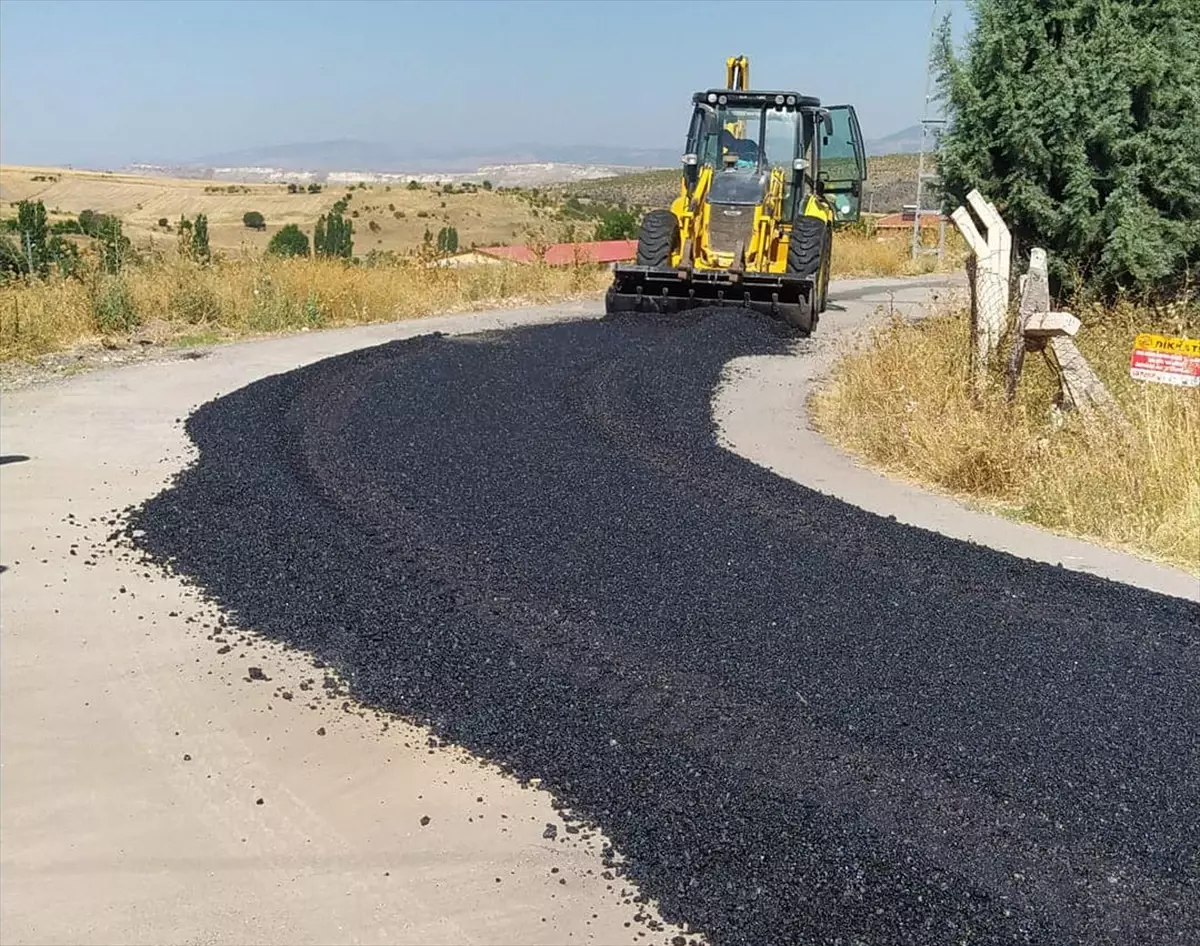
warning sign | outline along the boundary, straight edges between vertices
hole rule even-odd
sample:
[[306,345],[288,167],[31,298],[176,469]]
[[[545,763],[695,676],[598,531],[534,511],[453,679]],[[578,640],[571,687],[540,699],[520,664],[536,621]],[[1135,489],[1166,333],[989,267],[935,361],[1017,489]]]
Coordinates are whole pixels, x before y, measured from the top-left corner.
[[1130,375],[1135,379],[1177,385],[1200,386],[1200,339],[1189,339],[1144,333],[1137,336],[1131,356]]

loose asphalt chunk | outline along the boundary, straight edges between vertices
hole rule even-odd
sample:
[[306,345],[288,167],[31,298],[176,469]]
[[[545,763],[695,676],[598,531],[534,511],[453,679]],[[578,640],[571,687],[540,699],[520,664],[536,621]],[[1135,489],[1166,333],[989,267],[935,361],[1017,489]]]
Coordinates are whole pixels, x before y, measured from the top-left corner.
[[200,457],[167,491],[131,515],[139,545],[210,592],[237,622],[308,650],[342,675],[359,699],[428,723],[436,733],[551,789],[571,820],[602,826],[636,880],[669,920],[691,924],[719,943],[1200,943],[1200,610],[1195,605],[987,550],[876,517],[780,478],[718,447],[708,404],[724,363],[738,355],[781,352],[787,342],[771,322],[710,309],[687,318],[630,318],[519,329],[461,338],[430,335],[350,354],[261,381],[200,408],[186,423]]

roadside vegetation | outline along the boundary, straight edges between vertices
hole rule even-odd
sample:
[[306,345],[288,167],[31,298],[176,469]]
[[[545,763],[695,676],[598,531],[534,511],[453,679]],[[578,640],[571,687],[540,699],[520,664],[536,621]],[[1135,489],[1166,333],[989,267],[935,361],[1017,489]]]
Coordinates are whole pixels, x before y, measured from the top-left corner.
[[1058,380],[1048,366],[1030,354],[1014,404],[1005,401],[1002,365],[994,365],[991,386],[971,396],[965,353],[970,345],[968,320],[963,312],[947,312],[913,324],[896,318],[842,360],[810,405],[817,429],[848,452],[886,472],[974,501],[988,510],[1177,564],[1200,574],[1200,399],[1195,390],[1133,381],[1128,374],[1131,340],[1141,330],[1196,336],[1200,331],[1200,309],[1153,310],[1126,303],[1110,308],[1076,308],[1088,327],[1078,336],[1079,347],[1113,395],[1131,428],[1090,429],[1077,415],[1052,408]]
[[968,380],[969,320],[967,312],[946,313],[912,325],[897,319],[840,362],[811,405],[818,428],[834,442],[882,469],[979,502],[998,512],[1177,564],[1200,575],[1200,397],[1196,389],[1135,381],[1128,376],[1132,340],[1143,331],[1194,338],[1200,335],[1200,305],[1193,291],[1200,277],[1200,156],[1190,131],[1200,123],[1200,8],[1188,0],[1165,0],[1155,6],[1116,0],[1100,9],[1086,0],[1067,0],[1051,16],[1027,0],[974,0],[974,30],[961,57],[942,45],[942,90],[951,119],[941,163],[949,203],[957,205],[974,186],[992,200],[1013,229],[1017,271],[1023,271],[1033,245],[1047,249],[1057,307],[1075,313],[1083,323],[1075,342],[1117,402],[1122,422],[1092,423],[1052,405],[1058,389],[1056,373],[1031,352],[1013,403],[1006,400],[1001,365],[1009,345],[1003,340],[982,390]]
[[608,282],[608,273],[594,266],[554,268],[543,265],[486,265],[457,268],[428,267],[413,261],[354,265],[337,258],[268,256],[203,262],[183,257],[130,266],[113,275],[89,264],[77,276],[15,281],[0,285],[0,360],[35,357],[90,342],[118,345],[133,340],[162,344],[188,338],[212,341],[267,334],[418,317],[436,313],[549,302],[598,293]]
[[[28,359],[90,343],[121,345],[132,339],[154,343],[197,337],[217,339],[419,316],[435,312],[600,295],[611,280],[606,268],[585,263],[563,268],[506,263],[445,267],[431,264],[464,248],[456,226],[426,227],[423,239],[404,254],[370,248],[359,257],[360,240],[371,246],[372,227],[359,232],[348,195],[342,195],[316,219],[310,234],[296,224],[282,224],[271,236],[263,252],[222,250],[214,247],[207,213],[157,221],[167,240],[135,247],[117,216],[85,210],[75,217],[60,214],[52,221],[41,201],[21,201],[0,235],[0,359]],[[637,233],[642,209],[585,198],[555,199],[532,188],[515,198],[546,214],[524,234],[533,247],[560,240],[623,239]],[[908,233],[878,234],[867,224],[837,232],[833,257],[834,275],[883,276],[930,272],[937,264],[934,256],[911,262]],[[241,226],[252,231],[268,225],[264,214],[247,211]],[[946,265],[960,265],[962,244],[953,244]]]

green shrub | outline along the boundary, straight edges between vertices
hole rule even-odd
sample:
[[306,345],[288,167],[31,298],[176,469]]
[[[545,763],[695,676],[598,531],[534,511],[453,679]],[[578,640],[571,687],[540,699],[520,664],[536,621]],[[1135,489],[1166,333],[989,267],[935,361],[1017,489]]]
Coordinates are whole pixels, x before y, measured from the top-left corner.
[[243,223],[245,227],[260,231],[266,229],[266,223],[263,214],[257,211],[248,211],[243,216]]
[[93,297],[93,314],[97,329],[103,334],[127,334],[141,325],[142,321],[128,286],[120,276],[109,276],[101,278]]
[[287,224],[272,236],[267,248],[267,252],[275,255],[287,257],[294,256],[309,256],[309,240],[306,234],[300,230],[296,224]]
[[639,229],[639,220],[633,212],[617,209],[612,209],[605,212],[596,227],[594,239],[598,241],[632,239],[636,237]]
[[323,326],[326,323],[327,319],[319,303],[319,299],[315,291],[310,289],[302,308],[303,321],[309,326],[314,328]]

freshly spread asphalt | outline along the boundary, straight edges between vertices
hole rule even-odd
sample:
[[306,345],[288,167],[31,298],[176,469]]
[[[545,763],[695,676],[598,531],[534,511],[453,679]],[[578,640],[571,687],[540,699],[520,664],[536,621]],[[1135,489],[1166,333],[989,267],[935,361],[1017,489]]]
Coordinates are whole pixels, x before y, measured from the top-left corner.
[[440,735],[549,788],[577,820],[602,825],[624,866],[668,920],[686,923],[718,944],[1200,943],[1200,609],[1195,604],[1003,554],[880,518],[776,476],[717,446],[709,403],[725,362],[740,355],[782,352],[789,343],[776,324],[730,311],[709,310],[682,318],[627,317],[455,337],[429,335],[352,353],[258,382],[200,408],[187,422],[200,457],[167,491],[131,514],[130,528],[140,546],[211,593],[241,624],[305,649],[342,671],[359,699],[427,723]]

